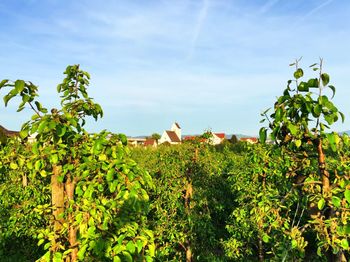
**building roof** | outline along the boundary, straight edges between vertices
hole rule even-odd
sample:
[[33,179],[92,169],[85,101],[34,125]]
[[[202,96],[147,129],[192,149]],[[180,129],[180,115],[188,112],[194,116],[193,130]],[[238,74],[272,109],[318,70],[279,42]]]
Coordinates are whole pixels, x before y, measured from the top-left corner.
[[181,129],[181,128],[177,122],[175,122],[176,127],[179,129]]
[[5,135],[10,136],[18,136],[19,134],[19,132],[17,131],[12,131],[7,129],[0,125],[0,129]]
[[146,141],[144,142],[144,146],[153,146],[156,142],[156,140],[152,138],[150,138],[146,139]]
[[194,140],[198,137],[196,136],[186,136],[185,135],[184,140]]
[[243,137],[245,138],[241,138],[240,141],[248,141],[257,142],[258,140],[258,138],[254,137]]
[[216,136],[222,139],[226,138],[225,137],[225,133],[214,133]]
[[180,138],[178,136],[175,131],[171,131],[167,130],[166,132],[172,142],[181,142]]
[[137,138],[129,137],[127,138],[128,142],[136,142],[134,141],[139,142],[144,142],[147,140],[144,138]]

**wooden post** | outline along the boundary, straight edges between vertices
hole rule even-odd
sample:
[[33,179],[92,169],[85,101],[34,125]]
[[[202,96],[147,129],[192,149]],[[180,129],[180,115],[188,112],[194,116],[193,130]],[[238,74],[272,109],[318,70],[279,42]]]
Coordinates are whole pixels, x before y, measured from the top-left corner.
[[329,173],[326,169],[325,161],[325,157],[322,146],[322,141],[320,137],[317,142],[318,160],[319,169],[322,180],[322,191],[324,196],[328,197],[330,189],[330,186]]
[[[69,213],[68,215],[69,233],[69,237],[68,235],[70,246],[71,249],[72,247],[72,251],[70,255],[71,260],[69,261],[73,262],[77,262],[77,252],[78,254],[77,241],[76,229],[73,225],[74,221],[74,217],[72,213]],[[67,209],[69,206],[71,201],[74,201],[74,196],[75,182],[76,181],[72,180],[71,175],[69,175],[66,184],[67,204]]]
[[186,262],[191,262],[192,260],[192,253],[190,243],[187,243],[186,250]]
[[[63,183],[59,181],[59,176],[61,175],[62,167],[60,166],[54,165],[53,168],[53,173],[51,177],[51,187],[53,214],[55,220],[54,221],[54,231],[56,235],[61,229],[64,221],[64,220],[61,214],[65,213],[64,212],[64,187]],[[52,249],[56,250],[56,248],[54,244]]]
[[259,262],[264,262],[264,251],[263,244],[261,236],[259,236],[258,239],[258,250]]
[[28,182],[27,181],[27,174],[23,174],[22,179],[22,183],[23,187],[27,187]]

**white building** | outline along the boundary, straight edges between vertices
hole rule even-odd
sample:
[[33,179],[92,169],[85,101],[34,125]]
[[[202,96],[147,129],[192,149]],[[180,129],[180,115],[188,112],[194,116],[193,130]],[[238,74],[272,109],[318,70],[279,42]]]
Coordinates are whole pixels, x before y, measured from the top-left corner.
[[225,133],[211,133],[212,135],[209,139],[209,143],[213,145],[217,145],[222,143],[224,141],[225,137]]
[[178,123],[174,122],[171,128],[171,130],[165,130],[162,135],[158,142],[161,144],[167,142],[171,144],[177,144],[181,143],[181,129]]

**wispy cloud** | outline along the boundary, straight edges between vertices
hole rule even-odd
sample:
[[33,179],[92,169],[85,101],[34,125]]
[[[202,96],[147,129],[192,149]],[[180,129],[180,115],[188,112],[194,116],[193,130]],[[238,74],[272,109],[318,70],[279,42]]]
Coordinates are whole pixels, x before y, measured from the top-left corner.
[[280,0],[270,0],[262,6],[259,12],[261,14],[263,14],[267,12],[275,6]]
[[210,2],[209,4],[209,0],[203,0],[201,9],[199,11],[194,29],[194,30],[191,43],[190,50],[188,55],[188,59],[191,59],[193,56],[196,48],[197,42],[199,38],[202,28],[207,16],[209,8]]
[[315,14],[321,9],[328,5],[332,2],[334,1],[332,0],[328,0],[318,5],[311,10],[296,21],[296,24],[300,24],[310,17]]
[[[337,93],[336,99],[344,112],[350,114],[346,79],[350,53],[346,51],[350,43],[349,13],[350,3],[328,0],[304,0],[284,1],[274,0],[258,1],[196,0],[156,1],[108,1],[102,5],[93,0],[73,1],[66,0],[38,2],[2,0],[0,4],[0,32],[0,56],[5,62],[0,64],[0,71],[3,77],[14,79],[19,77],[33,81],[40,85],[40,93],[48,108],[58,100],[53,88],[62,78],[62,72],[67,64],[80,63],[83,69],[90,72],[92,76],[90,95],[105,108],[105,118],[100,126],[92,125],[93,130],[114,127],[117,118],[122,120],[124,132],[137,134],[164,129],[163,124],[176,119],[198,133],[208,125],[226,130],[254,134],[258,128],[259,111],[270,106],[275,97],[280,94],[292,73],[287,65],[295,57],[305,56],[302,63],[306,65],[311,64],[321,55],[327,62],[326,69],[336,81]],[[11,111],[11,118],[0,102],[0,121],[5,121],[9,128],[18,129],[22,121],[13,116],[15,110]],[[308,18],[308,22],[293,28],[293,21]],[[147,127],[140,127],[139,121],[144,122]],[[324,12],[327,7],[332,12]],[[328,69],[328,64],[334,65]]]

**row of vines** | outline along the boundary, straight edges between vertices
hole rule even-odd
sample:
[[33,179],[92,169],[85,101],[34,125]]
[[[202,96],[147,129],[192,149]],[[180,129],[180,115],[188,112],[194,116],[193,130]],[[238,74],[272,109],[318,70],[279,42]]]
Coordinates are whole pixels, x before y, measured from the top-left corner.
[[[48,110],[38,100],[37,87],[29,81],[17,80],[13,82],[4,79],[0,84],[0,89],[11,88],[4,97],[5,105],[15,96],[21,99],[18,112],[29,106],[34,112],[33,118],[22,126],[19,138],[2,139],[0,147],[0,261],[237,261],[347,261],[350,257],[350,142],[348,136],[328,131],[333,123],[345,117],[329,99],[335,95],[335,87],[331,85],[329,75],[322,72],[322,61],[311,66],[318,76],[304,81],[304,72],[299,66],[299,60],[292,64],[295,68],[294,79],[288,81],[288,85],[271,110],[262,113],[262,123],[268,124],[260,130],[260,144],[226,143],[216,147],[203,143],[199,140],[176,145],[153,148],[130,148],[125,136],[112,134],[105,131],[92,135],[83,128],[89,115],[96,120],[103,115],[102,110],[87,94],[90,75],[76,66],[68,66],[65,72],[66,77],[57,88],[61,98],[61,108]],[[36,133],[36,140],[30,143],[27,138]],[[274,142],[266,144],[267,137]]]

